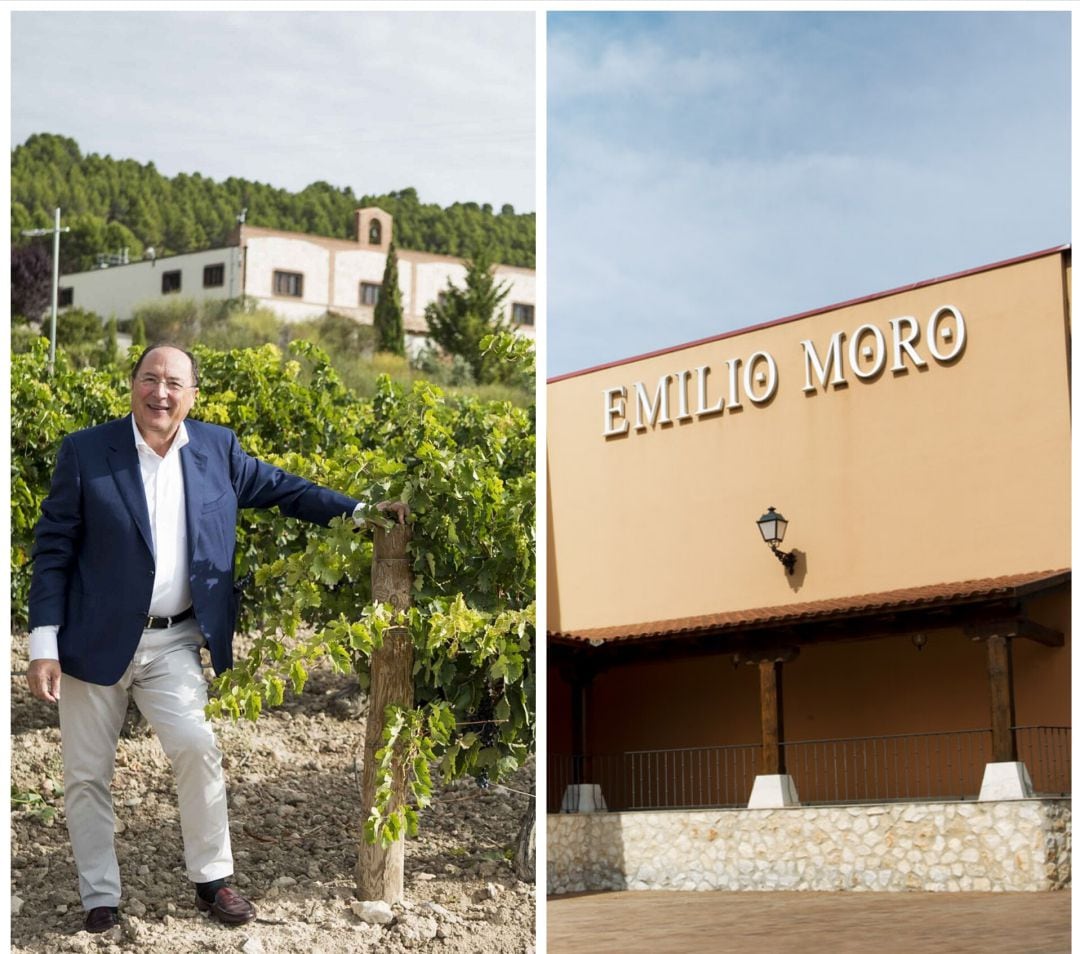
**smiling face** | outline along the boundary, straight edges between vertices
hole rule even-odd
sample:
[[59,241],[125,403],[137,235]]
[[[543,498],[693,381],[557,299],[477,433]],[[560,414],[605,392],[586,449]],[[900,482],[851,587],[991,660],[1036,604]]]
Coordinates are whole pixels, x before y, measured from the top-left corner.
[[131,405],[133,416],[142,436],[155,451],[162,455],[168,450],[182,422],[194,404],[197,393],[191,361],[183,351],[170,347],[159,347],[145,355],[132,378]]

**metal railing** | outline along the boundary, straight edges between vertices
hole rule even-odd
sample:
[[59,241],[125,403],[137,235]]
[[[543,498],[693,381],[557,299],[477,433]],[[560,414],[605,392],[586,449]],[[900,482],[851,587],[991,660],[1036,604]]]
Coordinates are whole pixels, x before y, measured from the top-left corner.
[[977,796],[984,767],[991,753],[991,735],[988,729],[944,733],[910,733],[886,736],[798,741],[784,744],[788,771],[794,781],[802,803],[886,801],[937,798],[961,798]]
[[571,784],[599,784],[608,809],[618,811],[657,808],[691,808],[721,806],[733,807],[745,803],[749,797],[760,756],[760,745],[729,746],[633,751],[612,755],[568,756],[549,756],[548,763],[549,807],[554,812],[562,810],[577,811],[576,803],[563,806],[564,795]]
[[1071,795],[1071,728],[1067,726],[1025,726],[1015,728],[1019,760],[1025,763],[1031,776],[1034,792],[1046,795]]
[[[941,799],[977,798],[984,770],[992,750],[989,729],[830,739],[789,741],[783,745],[787,773],[792,776],[801,804]],[[760,744],[741,745],[629,751],[624,753],[585,756],[551,755],[548,760],[548,802],[550,811],[577,811],[578,784],[598,784],[609,811],[746,806],[761,759]],[[1027,726],[1015,728],[1019,760],[1026,764],[1037,794],[1058,795],[1071,793],[1070,727]]]

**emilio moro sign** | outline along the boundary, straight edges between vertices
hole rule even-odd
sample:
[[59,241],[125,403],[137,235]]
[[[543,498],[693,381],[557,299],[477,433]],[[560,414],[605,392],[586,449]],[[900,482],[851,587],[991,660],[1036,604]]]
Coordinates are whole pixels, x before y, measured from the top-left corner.
[[[707,364],[662,375],[651,387],[642,381],[603,390],[603,436],[612,437],[668,424],[702,419],[741,409],[744,400],[755,407],[770,404],[779,390],[778,364],[771,353],[762,349],[744,358],[729,358],[715,368]],[[929,367],[929,360],[946,367],[962,356],[967,339],[966,324],[961,311],[951,304],[938,307],[927,319],[924,332],[914,315],[889,319],[887,330],[867,322],[849,334],[837,330],[823,347],[809,338],[800,341],[804,378],[802,388],[803,394],[846,387],[851,377],[864,382],[874,381],[887,370],[894,376]]]

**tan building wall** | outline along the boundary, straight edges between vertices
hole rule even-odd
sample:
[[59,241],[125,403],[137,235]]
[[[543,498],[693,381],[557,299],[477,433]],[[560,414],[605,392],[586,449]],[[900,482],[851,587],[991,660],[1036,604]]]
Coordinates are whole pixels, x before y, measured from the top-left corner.
[[[624,626],[1069,568],[1069,252],[1058,250],[551,382],[549,388],[549,632],[560,634],[549,675],[549,749],[558,773],[548,797],[558,806],[569,769],[562,755],[588,754],[590,779],[603,785],[612,806],[633,807],[634,785],[699,786],[713,756],[672,751],[740,745],[738,755],[717,755],[710,782],[689,797],[716,804],[745,803],[760,763],[764,713],[758,666],[734,654],[758,641],[732,641],[720,632],[686,656],[676,636],[641,658],[622,642],[595,648],[564,638],[601,627],[610,638]],[[835,629],[803,625],[798,654],[782,665],[781,736],[803,800],[852,798],[818,774],[847,771],[861,784],[893,771],[900,742],[814,747],[807,741],[920,734],[904,783],[932,763],[939,794],[972,797],[990,755],[992,711],[987,646],[960,627],[938,628],[929,614],[927,643],[919,650],[905,627],[883,638],[880,618]],[[1064,645],[1011,640],[1015,727],[1061,727],[1070,724],[1070,597],[1061,586],[1024,598],[1022,613],[1035,625],[1065,636]],[[1031,764],[1036,790],[1055,793],[1067,785],[1061,729],[1017,731],[1018,758]],[[798,552],[795,574],[789,576],[763,543],[754,522],[771,504],[791,521],[784,547]],[[740,409],[696,415],[698,368],[713,368],[705,406],[714,407],[735,358],[753,365],[749,378],[738,368]],[[818,373],[802,342],[811,342],[821,366],[835,339],[843,365]],[[639,426],[635,395],[639,381],[648,397]],[[776,626],[761,638],[770,647],[787,644]],[[894,325],[925,365],[893,342]],[[668,407],[661,407],[657,385],[666,376]],[[886,354],[877,354],[874,328],[880,330]]]
[[[1068,252],[1059,250],[550,382],[548,389],[549,438],[548,630],[566,632],[1066,567],[1070,565],[1070,511]],[[789,577],[763,544],[754,521],[771,505],[790,520],[785,548],[800,551],[797,572]],[[879,329],[885,346],[883,370],[872,379],[860,380],[849,357],[849,341],[863,325]],[[806,339],[823,362],[835,333],[843,332],[844,387],[807,380]],[[634,386],[639,381],[652,402],[665,374],[671,423],[637,427]],[[728,404],[721,413],[697,417],[697,377],[701,366],[710,366],[706,407],[724,395]],[[950,362],[933,358],[954,352],[960,331],[955,315],[944,312],[931,342],[929,319],[945,305],[962,314],[967,346]],[[865,331],[854,356],[863,375],[878,360],[873,331]],[[769,401],[754,402],[770,385],[767,362],[759,358],[747,380],[742,369],[757,351],[775,359],[775,392]],[[903,338],[912,330],[907,315],[919,325],[912,347],[926,364],[919,369],[904,349],[893,349],[894,324]],[[728,362],[738,359],[739,408],[733,410],[727,386]],[[686,381],[686,413],[679,418],[681,382]],[[625,418],[618,411],[618,388],[626,388]],[[626,424],[626,433],[606,437],[603,432]]]

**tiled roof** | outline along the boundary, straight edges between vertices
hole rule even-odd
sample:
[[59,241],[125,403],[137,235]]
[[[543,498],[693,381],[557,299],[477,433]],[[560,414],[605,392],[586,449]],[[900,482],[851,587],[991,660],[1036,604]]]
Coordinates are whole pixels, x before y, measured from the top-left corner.
[[950,583],[935,584],[864,595],[749,609],[642,623],[577,630],[570,632],[550,631],[549,636],[558,640],[598,642],[625,641],[786,624],[815,620],[838,619],[892,611],[916,610],[960,603],[970,603],[1003,597],[1014,598],[1070,581],[1071,569],[1059,569]]

